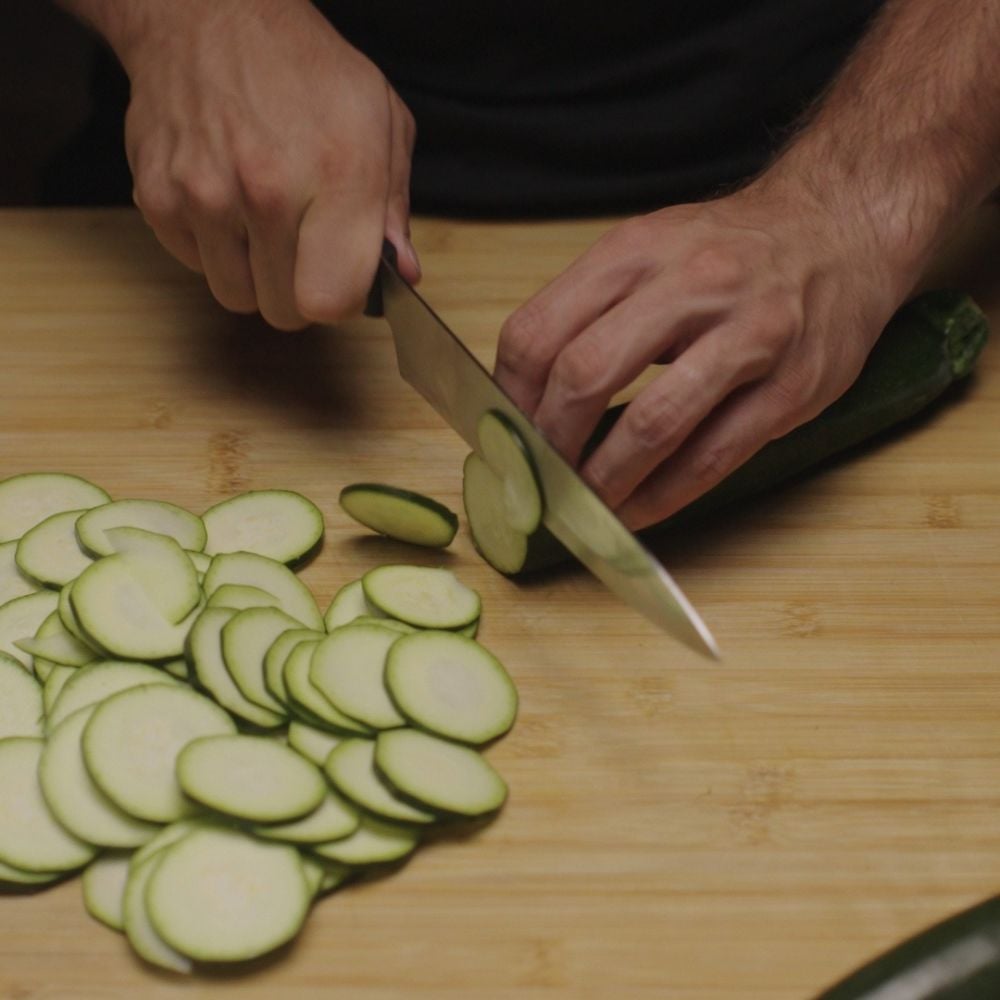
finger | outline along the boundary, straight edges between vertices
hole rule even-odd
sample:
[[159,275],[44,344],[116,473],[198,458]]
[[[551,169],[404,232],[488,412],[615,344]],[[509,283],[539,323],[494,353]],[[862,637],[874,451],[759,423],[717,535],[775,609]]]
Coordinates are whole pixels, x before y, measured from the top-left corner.
[[412,155],[417,131],[412,116],[398,99],[392,99],[392,138],[390,150],[389,185],[385,223],[385,237],[397,249],[397,261],[401,275],[413,285],[421,278],[421,268],[417,254],[411,240],[410,227],[410,182]]
[[202,273],[203,267],[195,237],[183,216],[183,205],[180,198],[175,195],[165,177],[150,176],[149,170],[137,176],[133,190],[133,202],[163,247],[185,266],[194,271]]
[[247,314],[256,312],[258,308],[246,237],[227,224],[222,225],[206,222],[195,226],[195,237],[206,280],[213,295],[224,308],[233,312]]
[[[589,436],[614,394],[626,387],[653,362],[682,342],[689,342],[720,321],[720,312],[714,304],[685,297],[661,279],[636,292],[601,316],[590,326],[569,342],[552,363],[544,390],[534,414],[534,420],[553,445],[571,461],[577,460]],[[644,426],[636,429],[640,436],[653,429]]]
[[295,185],[289,180],[279,177],[258,176],[253,178],[244,178],[241,183],[244,212],[247,220],[248,258],[258,308],[263,318],[276,329],[287,330],[302,329],[309,321],[300,313],[296,302],[294,282],[301,212],[296,210],[294,200],[288,196]]
[[196,239],[191,231],[180,226],[170,227],[150,224],[148,217],[146,220],[160,244],[174,257],[182,264],[191,270],[198,273],[204,273],[204,268]]
[[737,391],[685,443],[682,447],[648,477],[617,509],[619,516],[633,531],[662,521],[719,483],[772,439],[790,430],[796,422],[777,406],[765,383],[759,383]]
[[385,223],[385,198],[374,192],[345,198],[341,192],[325,192],[307,205],[299,228],[294,277],[295,302],[299,313],[311,322],[334,323],[361,312],[367,299],[379,260]]
[[599,242],[509,317],[500,331],[494,373],[498,383],[522,410],[530,415],[534,413],[543,395],[553,362],[566,345],[601,316],[628,296],[642,278],[642,272],[626,266],[608,265]]
[[764,377],[772,366],[766,352],[741,349],[732,327],[721,326],[696,341],[637,394],[629,404],[605,439],[583,466],[583,475],[611,507],[617,507],[655,469],[671,456],[707,417],[739,387]]

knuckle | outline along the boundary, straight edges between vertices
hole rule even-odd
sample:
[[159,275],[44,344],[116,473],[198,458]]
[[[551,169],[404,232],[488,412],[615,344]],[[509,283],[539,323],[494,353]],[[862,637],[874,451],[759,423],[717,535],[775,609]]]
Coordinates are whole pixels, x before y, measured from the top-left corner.
[[593,339],[586,337],[580,337],[568,345],[557,357],[552,368],[551,378],[571,400],[588,400],[603,393],[603,377],[609,368],[602,347]]
[[711,288],[722,291],[732,292],[747,285],[752,273],[752,267],[741,255],[729,247],[714,243],[702,246],[692,253],[687,259],[684,266],[684,279],[690,287],[700,290]]
[[640,216],[625,220],[601,236],[594,245],[591,252],[604,256],[613,261],[627,263],[633,269],[643,271],[652,267],[661,243],[654,228],[645,217]]
[[237,179],[244,204],[254,214],[270,216],[283,214],[289,200],[288,195],[291,186],[289,172],[280,159],[269,154],[254,153],[241,157],[236,167]]
[[691,472],[692,478],[698,489],[704,491],[715,485],[731,472],[735,466],[735,457],[732,445],[726,444],[715,444],[701,448],[693,457]]
[[508,371],[530,373],[543,365],[547,359],[543,338],[545,323],[544,311],[537,303],[529,301],[509,316],[502,326],[497,346],[497,362]]
[[185,204],[196,214],[213,219],[226,217],[231,213],[233,201],[230,188],[215,171],[175,167],[171,172],[171,179],[176,190]]
[[169,226],[181,217],[181,205],[176,193],[169,185],[156,181],[139,173],[134,180],[133,200],[145,219],[154,229]]
[[331,288],[297,284],[294,291],[294,309],[304,322],[335,323],[346,319],[360,312],[365,299],[365,293],[351,286],[343,286],[339,288]]
[[683,418],[677,403],[669,395],[658,398],[638,395],[626,409],[622,417],[625,429],[629,437],[642,450],[648,452],[659,451],[670,443],[678,434]]

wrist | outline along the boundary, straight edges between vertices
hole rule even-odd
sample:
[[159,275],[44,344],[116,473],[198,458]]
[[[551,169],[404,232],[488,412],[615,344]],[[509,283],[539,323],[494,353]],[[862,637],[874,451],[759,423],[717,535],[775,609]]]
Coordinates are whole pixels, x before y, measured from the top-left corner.
[[832,249],[856,268],[866,268],[891,294],[902,300],[917,282],[965,208],[954,191],[934,172],[932,164],[914,154],[906,166],[901,151],[838,149],[837,137],[817,129],[815,135],[807,131],[781,153],[769,169],[754,182],[764,193],[779,196],[790,205],[810,214],[818,239],[828,240]]

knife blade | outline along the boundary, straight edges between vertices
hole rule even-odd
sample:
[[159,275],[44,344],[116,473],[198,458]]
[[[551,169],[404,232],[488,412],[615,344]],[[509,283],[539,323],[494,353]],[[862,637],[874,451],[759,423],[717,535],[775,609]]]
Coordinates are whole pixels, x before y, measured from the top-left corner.
[[515,425],[534,460],[544,496],[544,524],[571,553],[623,601],[690,649],[712,659],[719,659],[718,647],[707,626],[668,572],[590,488],[506,394],[462,342],[397,271],[393,247],[385,245],[366,313],[385,316],[393,334],[399,370],[404,379],[417,390],[475,451],[479,418],[489,410],[499,410]]

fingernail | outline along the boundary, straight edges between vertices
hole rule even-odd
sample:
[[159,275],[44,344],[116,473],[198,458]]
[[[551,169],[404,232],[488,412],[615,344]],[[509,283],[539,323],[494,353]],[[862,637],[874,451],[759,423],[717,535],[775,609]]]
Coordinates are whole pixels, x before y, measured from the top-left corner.
[[405,243],[408,254],[415,270],[415,280],[419,281],[422,275],[422,270],[418,255],[411,241],[407,238]]

